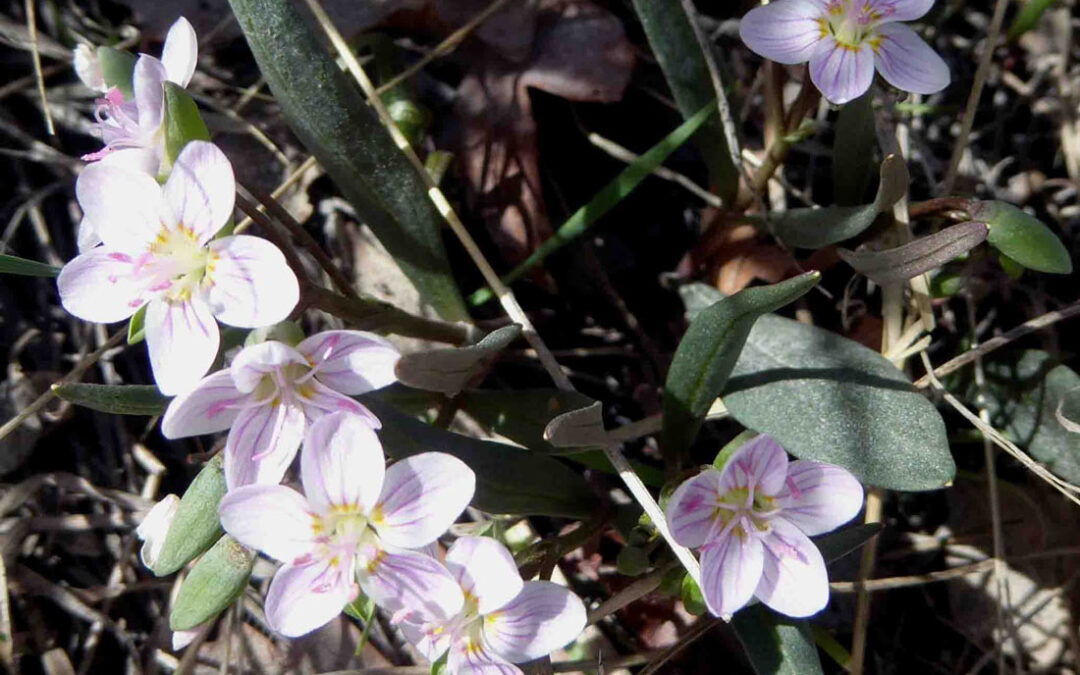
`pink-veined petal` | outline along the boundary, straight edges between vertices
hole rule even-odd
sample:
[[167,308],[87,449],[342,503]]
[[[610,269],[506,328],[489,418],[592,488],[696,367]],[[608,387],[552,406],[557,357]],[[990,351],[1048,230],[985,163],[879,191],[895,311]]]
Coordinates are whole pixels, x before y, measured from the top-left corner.
[[84,253],[103,243],[101,238],[98,234],[96,228],[90,219],[84,216],[80,221],[77,227],[77,248],[80,253]]
[[154,148],[145,148],[134,147],[119,149],[109,153],[100,160],[102,164],[121,167],[145,173],[153,177],[158,176],[161,160],[161,154]]
[[409,642],[430,662],[434,663],[446,652],[453,642],[455,632],[452,628],[440,623],[419,624],[401,620],[397,625]]
[[143,141],[149,141],[160,127],[163,119],[164,83],[167,79],[167,74],[164,66],[160,60],[142,53],[137,60],[133,73],[133,93],[138,116],[138,125],[141,131],[146,136]]
[[151,175],[130,168],[99,162],[86,167],[76,181],[76,195],[86,218],[93,222],[99,236],[110,249],[136,256],[143,252],[161,230],[161,221],[164,205],[161,188]]
[[244,347],[233,361],[229,369],[237,389],[242,392],[253,392],[266,375],[291,364],[307,365],[305,357],[292,347],[277,341],[269,340]]
[[325,512],[334,507],[353,507],[365,514],[372,509],[380,496],[385,474],[385,458],[381,444],[376,434],[364,420],[350,413],[341,412],[323,416],[310,427],[305,435],[301,459],[301,473],[304,491],[312,505]]
[[148,306],[145,319],[146,340],[155,381],[161,392],[167,395],[177,395],[192,389],[208,371],[217,354],[220,338],[219,329],[205,300],[197,293],[185,301],[175,301],[162,298],[152,300]]
[[759,435],[741,446],[730,458],[723,468],[720,486],[721,493],[737,488],[753,485],[756,493],[772,496],[783,488],[787,473],[788,459],[786,453],[776,441],[767,435]]
[[245,409],[238,415],[231,428],[226,442],[223,467],[227,486],[229,490],[246,485],[279,483],[295,457],[306,428],[306,423],[302,408],[288,401],[270,402]]
[[169,494],[156,503],[150,510],[136,529],[136,536],[144,542],[140,552],[140,559],[146,567],[153,568],[162,549],[174,516],[179,505],[180,498],[174,494]]
[[312,335],[297,345],[297,349],[317,364],[317,376],[323,383],[344,394],[357,395],[384,387],[396,381],[394,369],[400,357],[398,350],[386,340],[374,334],[361,331],[341,330],[331,330]]
[[377,548],[373,545],[361,548],[361,556],[358,567],[358,580],[365,594],[376,604],[402,620],[424,623],[429,622],[443,622],[457,615],[464,605],[464,596],[456,581],[441,563],[422,553],[390,547]]
[[544,656],[567,645],[579,636],[586,624],[586,610],[580,598],[562,586],[548,581],[530,581],[525,583],[521,592],[509,603],[498,610],[485,616],[482,630],[485,642],[492,652],[514,663],[530,661]]
[[212,271],[207,271],[213,285],[209,290],[210,301],[219,320],[229,325],[250,328],[270,325],[284,320],[295,307],[299,298],[298,282],[280,250],[272,243],[264,239],[246,235],[235,235],[212,241],[209,246],[212,254]]
[[707,607],[712,614],[724,618],[729,617],[742,607],[752,598],[761,578],[764,562],[764,554],[761,542],[758,538],[730,532],[701,550],[701,588]]
[[395,463],[387,470],[380,498],[371,518],[372,522],[382,539],[391,545],[412,548],[424,547],[445,532],[464,510],[473,496],[475,487],[475,474],[465,463],[449,454],[437,452],[427,452],[408,457]]
[[512,555],[502,543],[490,537],[462,536],[455,541],[448,551],[444,563],[466,593],[477,601],[477,609],[480,614],[488,614],[506,605],[520,593],[524,584]]
[[89,89],[100,92],[106,92],[108,88],[104,81],[101,65],[95,49],[85,44],[79,43],[73,51],[73,67],[80,81]]
[[814,52],[809,62],[809,68],[812,81],[825,97],[834,104],[842,104],[857,98],[866,92],[872,83],[874,70],[874,58],[873,51],[869,43],[865,42],[855,47],[851,47],[839,44],[830,36],[825,39],[823,47]]
[[721,487],[721,472],[710,466],[697,475],[683,482],[672,495],[666,506],[666,516],[668,525],[676,541],[684,546],[697,549],[705,544],[718,514],[716,505],[723,491]]
[[336,566],[330,561],[321,560],[307,565],[286,565],[279,569],[272,581],[266,598],[265,609],[268,624],[273,630],[287,637],[297,637],[308,633],[324,625],[340,614],[344,607],[356,597],[357,590],[349,572]]
[[780,516],[771,521],[771,531],[762,538],[764,561],[760,581],[754,593],[762,602],[777,612],[793,617],[811,616],[824,608],[828,602],[829,592],[827,571],[820,552],[810,539],[795,526],[786,521]]
[[923,17],[931,8],[936,0],[866,0],[873,12],[879,15],[878,21],[885,22],[911,21]]
[[807,460],[797,460],[790,463],[785,488],[775,496],[783,518],[795,525],[809,536],[816,536],[830,531],[849,521],[857,515],[862,508],[864,493],[862,486],[852,474],[841,467]]
[[482,639],[468,635],[462,635],[452,646],[447,657],[447,670],[454,675],[521,675],[523,671],[519,668],[496,654],[484,644]]
[[81,319],[97,323],[110,323],[126,319],[145,303],[150,296],[145,284],[134,278],[132,260],[127,254],[111,250],[106,247],[95,247],[71,260],[62,269],[57,280],[57,284],[61,302],[66,311]]
[[277,560],[288,563],[304,558],[312,552],[314,545],[316,517],[310,510],[307,501],[296,491],[280,485],[251,485],[229,490],[219,503],[218,512],[224,530],[245,546],[256,549]]
[[211,619],[188,630],[173,631],[171,639],[172,651],[178,651],[183,649],[189,645],[202,635],[206,634],[214,624],[214,619]]
[[200,245],[207,243],[226,223],[233,213],[235,198],[235,180],[231,164],[223,152],[215,144],[205,141],[191,141],[185,145],[174,163],[164,187],[165,199],[175,219],[173,225],[180,225],[193,232]]
[[188,85],[196,67],[198,50],[196,34],[192,26],[184,17],[180,17],[173,24],[167,34],[160,59],[164,66],[168,80],[184,88]]
[[367,407],[355,400],[329,387],[314,379],[297,386],[297,393],[310,420],[314,420],[320,418],[324,415],[337,412],[346,412],[364,419],[368,426],[376,430],[381,429],[381,422]]
[[238,391],[228,370],[221,370],[204,378],[191,390],[174,398],[169,404],[161,421],[161,431],[165,437],[171,439],[215,433],[230,428],[240,412],[240,404],[248,400],[251,396]]
[[897,89],[919,94],[931,94],[942,90],[947,87],[951,79],[950,71],[945,61],[910,28],[899,23],[889,23],[878,27],[873,41],[875,66],[884,79]]
[[823,6],[813,0],[775,0],[769,4],[752,9],[741,20],[739,28],[741,40],[754,52],[777,63],[794,64],[807,62],[822,43],[824,29],[820,21],[824,14]]

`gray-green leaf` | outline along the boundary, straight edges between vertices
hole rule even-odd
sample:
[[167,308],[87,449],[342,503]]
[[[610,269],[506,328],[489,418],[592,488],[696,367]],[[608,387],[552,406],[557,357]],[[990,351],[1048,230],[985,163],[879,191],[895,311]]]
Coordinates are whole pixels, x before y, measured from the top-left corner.
[[759,603],[745,608],[735,614],[731,624],[744,647],[755,672],[759,675],[815,675],[823,672],[815,643],[806,621],[785,619],[777,615]]
[[458,348],[445,348],[403,355],[395,369],[399,381],[408,386],[423,390],[435,391],[450,395],[456,395],[479,374],[483,371],[496,355],[521,335],[521,327],[517,324],[511,324],[491,332],[476,344]]
[[77,405],[99,411],[113,414],[150,416],[162,414],[171,400],[161,394],[154,385],[112,385],[81,383],[62,384],[53,386],[54,392],[62,399]]
[[192,629],[213,618],[227,607],[246,587],[254,564],[255,554],[227,534],[220,537],[217,542],[195,565],[181,585],[169,616],[169,628],[175,631]]
[[944,229],[901,246],[881,251],[853,251],[841,248],[837,251],[840,257],[857,271],[880,284],[905,281],[936,268],[965,253],[981,243],[987,238],[988,229],[985,223],[967,221]]
[[1028,269],[1055,274],[1071,274],[1072,264],[1069,252],[1056,235],[1042,222],[1013,205],[998,201],[975,202],[970,208],[971,218],[988,223],[989,229],[987,241],[998,250]]
[[226,486],[222,463],[223,459],[220,453],[209,461],[192,482],[181,499],[174,516],[161,551],[152,570],[156,576],[164,576],[178,570],[218,540],[222,533],[218,512],[218,506],[226,491]]
[[532,450],[548,454],[566,452],[549,443],[544,437],[544,430],[551,420],[565,412],[585,407],[593,403],[591,398],[576,392],[551,389],[507,390],[480,390],[467,392],[463,397],[462,408],[489,431],[503,436]]
[[61,268],[43,263],[5,254],[0,254],[0,274],[11,274],[23,276],[46,277],[55,277],[59,275]]

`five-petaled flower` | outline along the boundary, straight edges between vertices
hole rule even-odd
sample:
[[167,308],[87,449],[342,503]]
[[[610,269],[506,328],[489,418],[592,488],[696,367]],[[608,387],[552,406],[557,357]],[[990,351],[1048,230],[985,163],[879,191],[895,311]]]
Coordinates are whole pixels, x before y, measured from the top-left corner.
[[913,30],[898,22],[916,20],[930,10],[935,0],[774,0],[769,4],[752,10],[743,17],[739,34],[751,50],[778,63],[793,64],[808,62],[812,81],[827,99],[836,104],[842,104],[860,96],[870,88],[875,68],[892,85],[901,90],[923,94],[933,93],[943,89],[951,82],[948,66]]
[[278,484],[294,458],[308,424],[328,413],[345,410],[362,416],[377,430],[380,421],[352,396],[393,384],[399,352],[385,340],[367,332],[335,330],[312,335],[294,347],[273,340],[245,347],[227,369],[210,374],[189,392],[173,399],[165,413],[161,430],[168,439],[205,434],[230,429],[224,453],[224,472],[229,490],[247,484]]
[[154,377],[160,390],[169,396],[181,393],[196,385],[212,364],[219,347],[220,334],[215,318],[232,326],[251,328],[282,322],[299,301],[299,285],[279,248],[262,238],[242,235],[213,238],[232,216],[235,194],[233,170],[224,154],[212,143],[192,140],[182,150],[164,186],[145,173],[106,163],[91,164],[80,175],[75,188],[80,205],[99,231],[105,245],[88,250],[66,264],[57,279],[62,304],[67,311],[89,322],[110,323],[126,319],[146,304],[145,333]]
[[701,582],[703,595],[710,613],[727,618],[755,597],[777,612],[795,617],[809,616],[824,608],[828,600],[828,579],[822,555],[809,537],[833,530],[859,513],[863,498],[862,486],[850,473],[840,467],[806,460],[789,461],[785,452],[772,438],[762,435],[739,447],[721,471],[711,467],[682,484],[673,494],[666,508],[668,524],[676,541],[685,546],[701,549]]
[[335,413],[321,417],[308,429],[301,454],[301,476],[306,498],[290,488],[278,485],[249,485],[227,492],[218,510],[224,530],[241,542],[285,563],[272,580],[264,606],[270,627],[286,636],[300,636],[332,620],[357,594],[357,584],[371,600],[400,619],[421,622],[445,620],[461,611],[461,590],[440,563],[428,555],[410,550],[430,545],[456,520],[474,495],[475,475],[464,463],[449,454],[434,452],[416,454],[385,468],[383,450],[373,429],[360,417],[351,413]]
[[406,636],[426,658],[434,662],[446,653],[448,671],[454,675],[483,673],[493,675],[521,675],[521,669],[511,664],[531,661],[547,655],[574,640],[586,626],[586,610],[581,600],[564,587],[548,581],[522,581],[515,562],[509,551],[496,539],[464,535],[453,543],[446,555],[445,566],[460,586],[461,610],[448,620],[418,623],[407,620],[400,625]]

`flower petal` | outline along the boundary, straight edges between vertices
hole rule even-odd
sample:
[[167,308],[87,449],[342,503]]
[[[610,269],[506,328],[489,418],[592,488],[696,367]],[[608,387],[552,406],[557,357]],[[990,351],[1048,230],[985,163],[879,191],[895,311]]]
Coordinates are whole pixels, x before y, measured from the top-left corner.
[[874,64],[873,51],[869,43],[865,42],[857,47],[850,47],[839,44],[831,36],[825,39],[825,46],[814,53],[809,62],[809,68],[812,81],[825,97],[834,104],[842,104],[859,97],[868,90],[873,80]]
[[891,22],[910,21],[923,17],[931,8],[936,0],[866,0],[872,12],[880,15],[879,22]]
[[795,525],[810,537],[831,531],[855,517],[863,506],[864,492],[862,486],[853,475],[841,467],[807,460],[796,460],[789,465],[787,481],[784,488],[776,497],[783,518]]
[[109,89],[105,83],[100,61],[97,56],[96,50],[85,44],[81,43],[75,47],[73,54],[73,66],[80,81],[88,88],[100,92],[104,92]]
[[812,0],[775,0],[769,4],[752,9],[742,19],[739,26],[740,36],[745,44],[754,52],[777,63],[794,64],[807,62],[822,43],[824,30],[819,20],[825,15],[821,4]]
[[179,497],[174,494],[169,494],[156,503],[150,510],[136,529],[136,536],[144,542],[140,552],[140,559],[146,567],[153,568],[160,554],[180,501]]
[[190,81],[196,67],[198,50],[196,34],[192,26],[184,17],[179,17],[169,29],[164,43],[161,58],[169,81],[173,82],[182,87],[186,87]]
[[729,617],[742,607],[752,598],[761,578],[764,562],[764,554],[761,541],[756,537],[729,532],[714,543],[701,550],[701,589],[708,609],[714,615],[723,618]]
[[86,218],[93,222],[98,234],[110,249],[134,255],[142,253],[153,240],[160,230],[164,203],[160,186],[152,176],[140,171],[104,162],[99,162],[86,167],[79,176],[76,183],[76,195]]
[[767,435],[759,435],[741,446],[729,459],[722,472],[720,489],[722,494],[736,488],[753,485],[756,492],[771,496],[782,490],[787,474],[788,459],[786,453],[776,441]]
[[765,552],[762,576],[754,594],[764,603],[777,612],[793,617],[805,617],[815,614],[827,605],[829,594],[828,577],[822,556],[813,542],[794,525],[790,524],[780,516],[771,521],[771,531],[762,538],[762,544]]
[[162,434],[167,438],[171,439],[208,434],[225,430],[232,426],[240,411],[238,404],[248,399],[249,395],[236,390],[231,374],[228,370],[221,370],[211,374],[199,382],[194,389],[173,399],[168,405],[161,423]]
[[212,271],[209,275],[213,283],[210,292],[210,301],[219,320],[229,325],[248,328],[270,325],[284,320],[295,307],[299,298],[298,282],[280,250],[268,240],[246,235],[236,235],[215,240],[208,245],[214,256]]
[[301,475],[305,493],[314,507],[326,512],[334,507],[352,506],[367,514],[372,509],[380,496],[385,474],[385,456],[380,442],[374,431],[361,417],[343,412],[324,416],[314,423],[306,433],[301,458]]
[[397,625],[405,637],[429,662],[433,663],[439,659],[453,643],[455,637],[453,628],[439,622],[423,624],[406,621],[401,621]]
[[223,467],[227,485],[229,490],[246,485],[279,483],[295,457],[305,431],[306,423],[302,408],[287,401],[271,402],[246,409],[238,415],[231,429],[226,442]]
[[136,62],[133,73],[132,79],[134,98],[138,116],[138,127],[145,136],[144,141],[150,141],[160,127],[163,119],[164,83],[167,79],[167,74],[164,66],[160,60],[145,54],[141,54]]
[[879,26],[876,31],[876,42],[874,52],[875,67],[885,80],[898,89],[919,94],[931,94],[942,90],[950,84],[951,76],[948,66],[943,59],[910,28],[902,24],[890,23]]
[[224,530],[245,546],[256,549],[273,558],[288,563],[301,559],[310,554],[314,545],[314,527],[316,519],[304,497],[294,490],[280,485],[251,485],[229,490],[219,503],[218,512]]
[[135,279],[132,260],[128,255],[102,246],[93,248],[68,262],[62,269],[57,280],[57,284],[61,302],[66,311],[81,319],[97,323],[110,323],[126,319],[147,301],[149,294],[145,284]]
[[266,597],[265,610],[268,624],[273,630],[287,637],[297,637],[308,633],[324,625],[340,614],[344,607],[356,597],[356,587],[347,574],[327,560],[305,565],[285,565],[275,574]]
[[676,541],[685,546],[692,548],[698,548],[704,545],[716,520],[717,513],[716,504],[723,491],[721,487],[721,472],[710,466],[697,475],[683,482],[672,495],[666,506],[667,523]]
[[207,303],[200,295],[195,294],[186,301],[173,301],[162,298],[151,301],[147,309],[145,320],[146,340],[155,381],[163,394],[176,395],[183,393],[194,387],[210,368],[217,354],[220,338],[219,330]]
[[421,553],[390,547],[378,549],[369,547],[362,549],[358,569],[358,580],[365,594],[377,605],[402,619],[420,623],[445,621],[457,615],[464,605],[464,597],[458,584],[442,564],[430,557]]
[[504,606],[520,593],[524,584],[512,555],[502,543],[490,537],[462,536],[455,541],[448,551],[444,563],[468,596],[477,600],[479,614],[487,614]]
[[242,392],[253,392],[266,375],[290,364],[308,365],[304,356],[292,347],[280,342],[270,340],[244,347],[233,361],[229,369],[237,389]]
[[84,215],[77,227],[77,248],[80,253],[84,253],[97,246],[103,243],[95,227],[90,219]]
[[355,400],[313,379],[297,387],[297,393],[301,400],[308,418],[313,421],[327,414],[339,412],[346,412],[364,419],[368,426],[375,430],[381,429],[382,425],[380,420],[367,407]]
[[521,669],[495,654],[480,641],[470,636],[464,636],[453,644],[447,658],[447,670],[455,675],[522,675]]
[[586,621],[586,610],[580,598],[562,586],[548,581],[529,581],[512,601],[497,611],[484,616],[483,632],[484,640],[493,652],[513,663],[518,663],[537,659],[563,647],[577,638],[584,628]]
[[190,141],[185,145],[174,163],[164,187],[165,199],[175,219],[170,225],[180,225],[193,232],[200,246],[207,243],[226,223],[233,214],[235,199],[235,180],[231,164],[223,152],[215,144],[205,141]]
[[344,394],[357,395],[384,387],[396,381],[394,369],[400,357],[398,350],[386,340],[374,334],[361,331],[333,330],[312,335],[297,345],[297,349],[317,364],[317,376],[323,383]]
[[475,486],[475,474],[464,462],[446,453],[428,452],[411,456],[395,463],[387,470],[381,496],[372,517],[372,521],[381,538],[391,545],[412,548],[425,546],[444,533],[463,511],[473,497]]

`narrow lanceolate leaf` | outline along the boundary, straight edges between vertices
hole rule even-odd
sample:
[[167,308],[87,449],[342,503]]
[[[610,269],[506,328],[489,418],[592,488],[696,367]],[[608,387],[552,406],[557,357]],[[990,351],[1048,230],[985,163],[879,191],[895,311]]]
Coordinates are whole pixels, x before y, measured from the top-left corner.
[[749,288],[721,299],[696,317],[691,324],[676,351],[665,384],[663,396],[663,429],[664,451],[679,454],[692,443],[707,412],[722,390],[751,329],[758,318],[790,303],[810,290],[820,279],[820,273],[810,272],[774,285]]
[[431,426],[398,412],[374,396],[366,395],[360,398],[384,423],[379,435],[387,454],[394,459],[434,450],[451,454],[465,462],[476,473],[476,490],[473,505],[483,511],[496,514],[545,515],[575,518],[588,518],[596,507],[595,495],[589,485],[581,475],[552,457],[514,446],[471,438]]
[[974,203],[970,208],[971,218],[987,223],[989,230],[987,241],[998,250],[1016,262],[1029,269],[1046,273],[1067,274],[1072,273],[1072,262],[1069,252],[1056,235],[1042,222],[1013,205],[998,201],[987,201]]
[[[715,105],[712,100],[715,92],[706,61],[680,0],[634,0],[634,6],[652,50],[662,70],[683,118],[688,119],[704,106]],[[694,140],[703,155],[710,174],[710,184],[727,204],[732,203],[736,197],[739,180],[739,170],[732,164],[730,151],[719,117],[712,117],[696,134]]]
[[787,245],[799,248],[816,249],[850,239],[860,234],[872,225],[879,215],[888,211],[906,193],[909,181],[909,175],[905,164],[901,158],[891,155],[881,164],[877,196],[873,203],[859,206],[838,206],[816,209],[807,208],[795,209],[774,215],[769,225],[772,232]]
[[882,523],[863,523],[825,534],[812,539],[821,552],[826,563],[832,562],[845,556],[861,547],[884,529]]
[[197,104],[183,88],[172,82],[166,82],[164,86],[164,123],[167,163],[171,166],[187,143],[193,140],[210,141],[210,134],[198,110]]
[[[524,261],[503,278],[504,283],[509,284],[520,278],[553,253],[582,234],[630,193],[675,150],[686,142],[700,126],[716,112],[716,105],[711,103],[699,109],[696,113],[627,167],[591,199],[587,204],[580,208]],[[484,288],[473,294],[470,301],[477,306],[493,298],[490,289]]]
[[158,577],[170,574],[178,570],[217,541],[222,533],[217,510],[221,499],[226,492],[221,453],[209,461],[192,482],[182,497],[168,532],[160,554],[152,570]]
[[939,267],[974,248],[987,238],[988,229],[985,223],[970,221],[955,225],[902,246],[882,251],[853,251],[841,248],[837,251],[840,257],[857,271],[880,284],[904,281]]
[[102,71],[103,79],[107,87],[117,87],[128,101],[133,97],[133,73],[137,58],[134,54],[105,46],[97,48],[97,55]]
[[875,173],[874,150],[877,145],[876,126],[873,108],[873,91],[867,93],[841,107],[836,120],[832,162],[833,188],[836,203],[841,206],[850,206],[862,204]]
[[608,436],[603,424],[602,405],[599,401],[592,404],[566,412],[555,417],[548,423],[544,431],[544,439],[554,447],[567,452],[572,452],[609,444]]
[[220,537],[217,542],[195,565],[182,583],[169,616],[169,626],[172,631],[189,630],[213,618],[235,600],[247,585],[255,560],[254,551],[245,547],[227,534]]
[[744,648],[755,672],[759,675],[815,675],[823,672],[813,637],[806,621],[788,619],[778,616],[760,603],[743,609],[736,613],[731,624]]
[[12,274],[24,276],[45,277],[55,277],[59,275],[61,268],[50,265],[5,254],[0,254],[0,274]]
[[452,277],[441,236],[442,218],[427,195],[425,183],[396,145],[381,122],[315,35],[310,22],[300,13],[294,0],[229,0],[261,71],[294,132],[314,155],[425,299],[445,320],[467,320],[466,308]]
[[112,385],[81,383],[72,384],[54,385],[53,390],[60,398],[76,405],[107,413],[127,415],[141,415],[150,416],[162,414],[165,410],[170,399],[161,394],[154,385]]
[[1044,14],[1057,0],[1027,0],[1017,14],[1007,33],[1007,39],[1012,42],[1025,33],[1033,29],[1039,22]]
[[440,392],[449,395],[457,394],[486,369],[492,360],[507,346],[520,336],[521,328],[517,323],[494,330],[476,344],[465,347],[440,349],[404,355],[398,362],[395,369],[399,381],[408,386],[423,390]]

